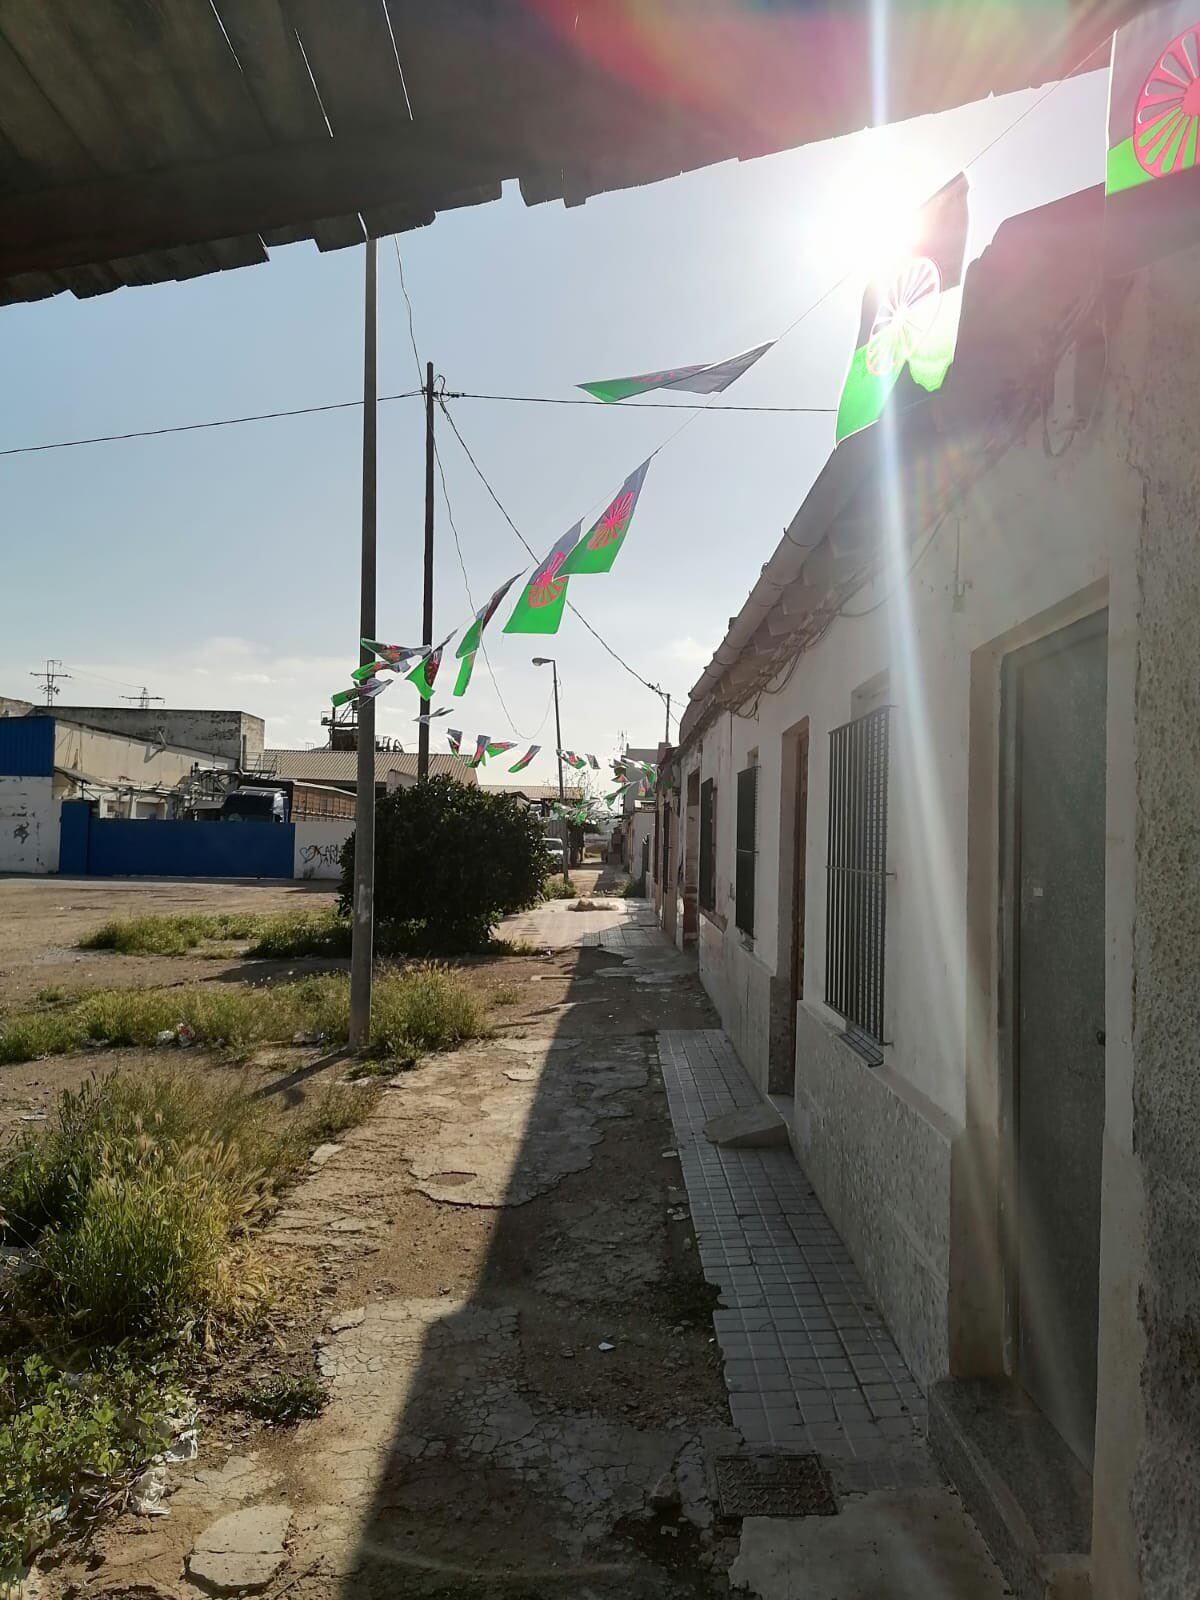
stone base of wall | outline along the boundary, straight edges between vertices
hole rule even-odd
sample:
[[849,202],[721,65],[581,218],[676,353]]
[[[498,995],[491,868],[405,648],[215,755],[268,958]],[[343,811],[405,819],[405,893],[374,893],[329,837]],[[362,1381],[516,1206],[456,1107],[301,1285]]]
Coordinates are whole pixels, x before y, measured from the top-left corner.
[[699,976],[713,1002],[743,1068],[760,1094],[768,1093],[770,1065],[771,973],[742,942],[732,926],[724,927],[703,914],[699,920]]
[[850,1251],[912,1371],[925,1388],[948,1375],[948,1293],[952,1126],[945,1116],[885,1068],[871,1068],[818,1016],[803,1004],[798,1008],[794,1114],[794,1139],[798,1156],[832,1222]]

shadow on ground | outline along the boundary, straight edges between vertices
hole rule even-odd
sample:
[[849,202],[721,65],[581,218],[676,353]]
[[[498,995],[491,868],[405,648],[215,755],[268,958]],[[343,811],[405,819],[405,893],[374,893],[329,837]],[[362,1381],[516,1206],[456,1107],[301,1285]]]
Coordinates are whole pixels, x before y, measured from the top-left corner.
[[[681,958],[660,943],[622,957],[601,948],[578,949],[568,974],[547,981],[549,1022],[526,1016],[522,1029],[422,1067],[398,1091],[400,1152],[425,1203],[404,1216],[380,1255],[376,1292],[334,1322],[319,1362],[332,1387],[330,1408],[301,1434],[309,1513],[298,1520],[288,1593],[304,1596],[441,1600],[647,1600],[721,1593],[733,1549],[714,1525],[705,1447],[728,1442],[728,1415],[711,1323],[712,1294],[702,1280],[688,1224],[653,1036],[657,1028],[711,1026],[711,1012]],[[458,1283],[445,1229],[477,1237],[472,1270]],[[427,1229],[443,1229],[441,1257],[428,1249]],[[402,1277],[408,1293],[387,1292]]]

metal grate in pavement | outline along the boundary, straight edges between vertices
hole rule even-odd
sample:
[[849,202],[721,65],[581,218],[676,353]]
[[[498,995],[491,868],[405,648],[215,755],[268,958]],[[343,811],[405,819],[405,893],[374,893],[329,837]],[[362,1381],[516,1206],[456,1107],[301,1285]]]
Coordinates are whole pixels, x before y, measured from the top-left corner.
[[748,1455],[721,1457],[715,1463],[721,1513],[724,1518],[834,1516],[838,1509],[827,1474],[817,1454],[799,1455]]

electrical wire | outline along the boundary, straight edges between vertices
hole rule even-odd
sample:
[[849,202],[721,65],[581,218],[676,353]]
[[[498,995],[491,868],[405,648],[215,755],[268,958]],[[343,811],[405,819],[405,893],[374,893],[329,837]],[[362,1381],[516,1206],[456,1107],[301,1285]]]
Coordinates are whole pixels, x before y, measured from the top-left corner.
[[467,391],[456,391],[447,398],[555,406],[581,406],[610,411],[621,409],[645,410],[656,409],[691,413],[712,411],[723,412],[836,415],[837,407],[824,406],[752,405],[646,401],[639,398],[610,402],[575,397],[502,394]]
[[[0,458],[74,448],[84,446],[126,441],[228,427],[247,423],[290,418],[360,408],[364,402],[360,400],[329,403],[298,408],[243,415],[151,429],[134,430],[117,434],[87,437],[0,449]],[[411,398],[422,391],[414,390],[377,397],[379,403]]]

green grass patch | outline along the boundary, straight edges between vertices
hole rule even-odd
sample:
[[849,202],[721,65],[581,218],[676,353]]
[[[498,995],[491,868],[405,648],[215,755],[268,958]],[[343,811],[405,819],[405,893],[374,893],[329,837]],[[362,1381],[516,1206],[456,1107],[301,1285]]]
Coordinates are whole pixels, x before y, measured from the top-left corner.
[[315,1375],[277,1374],[251,1383],[238,1399],[241,1407],[255,1417],[276,1425],[292,1425],[319,1415],[327,1403],[329,1393]]
[[181,1413],[187,1403],[169,1368],[156,1363],[133,1363],[125,1353],[105,1353],[83,1369],[66,1371],[35,1354],[8,1365],[0,1364],[0,1585],[17,1585],[29,1560],[58,1532],[92,1518],[122,1481],[128,1483],[169,1439],[168,1415]]
[[109,921],[79,941],[79,948],[93,950],[106,949],[124,954],[185,955],[205,942],[238,940],[255,937],[264,923],[271,920],[255,913],[223,913],[136,917]]
[[[198,1044],[242,1050],[267,1042],[289,1041],[297,1034],[335,1043],[347,1040],[349,1019],[349,984],[344,972],[309,976],[272,985],[244,986],[215,983],[170,989],[92,991],[61,1005],[0,1014],[0,1064],[73,1052],[88,1046],[153,1046],[160,1035],[185,1023]],[[376,976],[370,1045],[372,1051],[407,1056],[450,1047],[486,1032],[486,1009],[481,998],[463,979],[444,966],[428,963]]]

